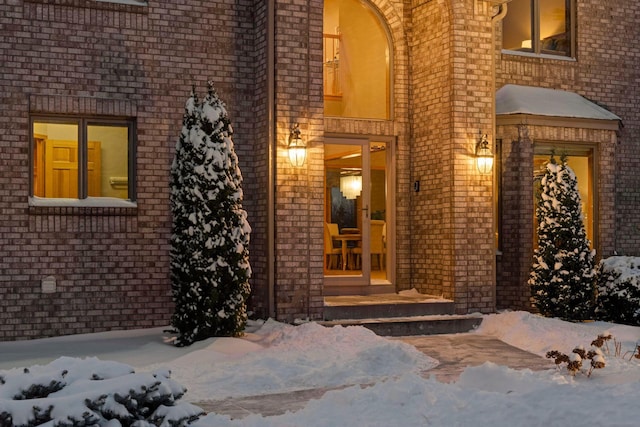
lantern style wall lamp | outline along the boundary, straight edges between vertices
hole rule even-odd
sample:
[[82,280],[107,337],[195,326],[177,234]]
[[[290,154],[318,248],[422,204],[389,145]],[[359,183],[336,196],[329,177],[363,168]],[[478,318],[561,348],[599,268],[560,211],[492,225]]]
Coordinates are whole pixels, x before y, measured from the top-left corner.
[[492,170],[494,158],[489,143],[487,134],[482,134],[479,130],[479,137],[475,149],[476,165],[479,172],[484,175],[490,174]]
[[295,167],[299,167],[303,166],[306,159],[307,153],[307,146],[305,142],[302,138],[298,123],[295,123],[291,128],[288,143],[288,152],[289,158],[291,165]]

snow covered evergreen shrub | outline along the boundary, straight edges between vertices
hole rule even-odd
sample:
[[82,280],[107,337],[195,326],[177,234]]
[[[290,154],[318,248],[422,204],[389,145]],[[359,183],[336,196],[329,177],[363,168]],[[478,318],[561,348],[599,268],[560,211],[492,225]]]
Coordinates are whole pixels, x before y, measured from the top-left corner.
[[534,304],[544,316],[558,317],[567,320],[582,320],[592,317],[595,296],[594,289],[594,259],[595,251],[591,250],[584,226],[575,173],[568,166],[564,154],[559,165],[552,154],[546,166],[546,173],[542,179],[540,196],[536,211],[538,243],[528,283],[531,287]]
[[612,322],[640,326],[640,258],[632,257],[616,256],[601,260],[597,268],[596,283],[598,295],[597,300],[596,314],[599,319]]
[[187,390],[171,379],[168,371],[136,374],[130,366],[114,362],[101,361],[95,358],[81,359],[62,357],[46,365],[0,371],[0,427],[81,427],[86,426],[109,427],[186,427],[204,415],[204,410],[188,403],[177,402]]
[[[173,299],[176,305],[172,323],[178,330],[196,330],[199,321],[196,314],[189,316],[185,313],[188,307],[198,308],[199,294],[191,291],[190,266],[188,262],[189,250],[189,230],[193,225],[189,218],[190,213],[185,186],[185,179],[193,174],[194,163],[192,159],[194,155],[194,141],[198,136],[198,99],[194,88],[189,99],[187,100],[183,117],[183,127],[177,144],[170,177],[170,202],[173,222],[170,243],[170,267]],[[180,310],[181,315],[177,316]]]
[[208,93],[201,104],[193,91],[186,103],[182,129],[171,171],[171,203],[173,219],[171,242],[171,267],[172,287],[175,309],[171,323],[178,333],[176,344],[182,346],[213,336],[236,336],[242,333],[247,320],[246,301],[250,293],[249,280],[251,273],[248,254],[250,227],[243,207],[242,177],[232,139],[233,132],[225,106],[209,82]]

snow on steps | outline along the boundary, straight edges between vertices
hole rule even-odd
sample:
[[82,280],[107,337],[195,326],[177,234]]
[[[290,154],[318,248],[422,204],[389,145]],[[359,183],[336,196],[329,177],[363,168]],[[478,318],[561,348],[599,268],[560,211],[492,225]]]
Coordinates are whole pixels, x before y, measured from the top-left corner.
[[386,336],[400,336],[446,334],[467,332],[478,327],[482,320],[481,315],[454,315],[454,303],[450,300],[422,295],[389,294],[385,295],[354,297],[325,297],[324,316],[325,321],[320,323],[326,326],[341,325],[345,326],[358,325],[366,327],[379,335]]

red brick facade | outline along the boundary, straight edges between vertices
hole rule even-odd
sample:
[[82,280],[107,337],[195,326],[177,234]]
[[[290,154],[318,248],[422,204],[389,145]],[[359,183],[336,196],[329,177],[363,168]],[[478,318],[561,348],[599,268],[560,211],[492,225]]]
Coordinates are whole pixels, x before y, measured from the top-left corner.
[[533,224],[530,220],[533,210],[532,165],[533,147],[536,142],[583,143],[594,145],[598,172],[595,192],[598,196],[596,249],[598,259],[615,254],[637,256],[640,252],[640,174],[640,127],[638,107],[639,95],[635,74],[636,58],[640,51],[635,42],[640,39],[638,20],[640,4],[634,1],[625,1],[610,5],[591,0],[576,2],[577,22],[575,59],[515,55],[500,51],[501,35],[498,26],[496,41],[497,58],[496,85],[499,88],[508,83],[573,91],[598,104],[603,105],[623,120],[618,132],[586,129],[576,124],[569,127],[521,126],[498,127],[496,134],[502,141],[502,253],[498,258],[498,308],[529,308],[529,294],[526,285],[533,249]]
[[[210,78],[228,107],[235,132],[234,140],[244,178],[245,204],[253,230],[251,237],[252,293],[250,307],[256,316],[291,321],[302,318],[321,319],[323,314],[323,259],[324,141],[325,135],[363,135],[393,138],[395,157],[395,287],[399,290],[413,288],[455,300],[457,313],[494,311],[498,307],[528,308],[528,294],[524,285],[531,257],[532,229],[531,196],[532,144],[538,139],[597,143],[599,148],[599,242],[601,254],[640,255],[640,122],[636,73],[639,5],[633,0],[624,0],[610,6],[596,0],[577,0],[577,49],[575,61],[500,53],[501,27],[495,0],[367,0],[386,28],[391,42],[392,115],[387,121],[325,117],[323,111],[322,38],[323,0],[167,0],[142,6],[84,0],[10,0],[0,4],[0,166],[0,340],[168,325],[172,311],[167,248],[171,222],[168,191],[169,169],[181,125],[183,106],[193,84],[201,94]],[[136,208],[30,207],[30,117],[35,114],[77,115],[136,119]],[[494,91],[508,83],[570,90],[608,107],[624,121],[620,132],[494,126]],[[474,150],[479,131],[502,140],[501,177],[481,176],[475,168]],[[299,123],[310,152],[303,168],[291,167],[285,153],[291,124]],[[496,198],[501,198],[502,256],[495,257]],[[56,292],[42,292],[42,279],[52,275],[56,280]],[[420,192],[412,191],[415,182],[420,180]]]
[[[254,138],[255,85],[253,1],[193,2],[168,1],[146,7],[80,0],[21,0],[4,2],[0,6],[0,55],[2,59],[0,117],[0,160],[3,172],[0,176],[0,319],[0,339],[19,339],[117,329],[167,325],[172,311],[168,265],[168,240],[171,222],[168,207],[168,173],[181,123],[183,105],[193,83],[202,92],[208,79],[213,79],[222,98],[231,106],[233,123],[237,129],[236,148],[246,172],[246,192],[261,191],[248,166],[258,154],[249,144]],[[44,113],[136,118],[137,208],[30,207],[28,203],[29,187],[29,116]],[[41,279],[50,275],[56,278],[56,293],[42,293]],[[258,198],[247,200],[251,211]],[[234,19],[220,20],[224,15],[231,15]],[[256,271],[260,274],[260,262],[256,260]]]

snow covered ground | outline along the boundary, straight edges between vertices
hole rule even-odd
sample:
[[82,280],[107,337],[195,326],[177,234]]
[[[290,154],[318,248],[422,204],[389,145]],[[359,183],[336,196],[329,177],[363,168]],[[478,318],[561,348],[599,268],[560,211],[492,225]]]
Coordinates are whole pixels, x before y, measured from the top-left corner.
[[[172,371],[171,378],[189,390],[183,399],[190,402],[284,392],[314,388],[347,387],[327,392],[321,399],[312,400],[301,410],[271,417],[254,415],[232,420],[226,415],[210,414],[196,422],[195,426],[448,426],[562,426],[577,425],[634,426],[638,424],[640,385],[640,360],[630,357],[640,340],[640,328],[598,322],[574,324],[518,311],[484,316],[482,326],[474,333],[494,336],[514,346],[543,356],[551,349],[568,353],[579,344],[588,349],[592,341],[603,332],[611,333],[621,346],[621,355],[616,358],[614,341],[610,341],[606,368],[594,371],[590,378],[583,374],[568,376],[565,369],[534,372],[529,370],[518,371],[491,363],[466,369],[456,382],[448,384],[425,378],[419,374],[437,365],[437,361],[403,342],[379,337],[361,327],[343,327],[325,328],[313,323],[291,326],[272,321],[252,325],[245,339],[223,338],[206,340],[188,348],[175,348],[166,341],[161,328],[147,330],[85,335],[24,342],[0,342],[0,376],[15,368],[47,363],[63,355],[83,358],[93,356],[130,365],[140,374],[164,367]],[[64,363],[71,364],[74,359],[64,359]]]

